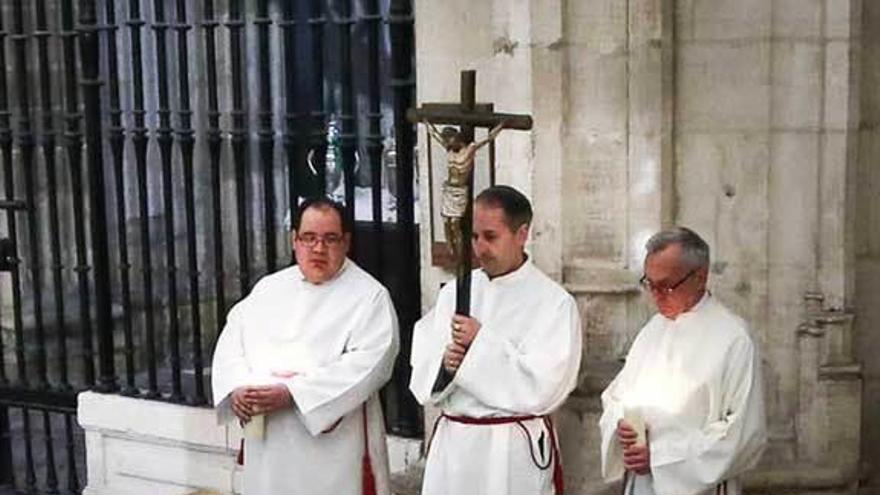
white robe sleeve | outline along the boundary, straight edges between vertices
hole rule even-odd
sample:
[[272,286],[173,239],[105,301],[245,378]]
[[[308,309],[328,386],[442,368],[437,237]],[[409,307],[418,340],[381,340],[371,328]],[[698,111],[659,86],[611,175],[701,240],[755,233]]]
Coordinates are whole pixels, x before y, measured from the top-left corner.
[[410,362],[412,370],[409,387],[416,400],[423,405],[440,401],[454,388],[450,384],[439,394],[434,392],[434,386],[442,365],[442,361],[446,346],[451,340],[451,329],[450,324],[454,301],[454,292],[445,288],[440,293],[434,308],[416,323],[413,332],[413,338]]
[[754,344],[749,338],[742,338],[736,342],[730,352],[730,358],[724,371],[722,397],[724,416],[719,420],[708,422],[702,429],[695,431],[671,428],[667,431],[659,432],[652,439],[649,426],[649,441],[654,489],[658,495],[697,493],[736,476],[757,463],[766,443],[766,422],[762,391],[760,364]]
[[617,439],[617,424],[623,418],[624,412],[623,404],[619,395],[621,382],[624,381],[624,368],[604,391],[601,396],[603,411],[599,421],[601,436],[601,456],[602,476],[607,483],[622,478],[624,471],[622,456],[622,449]]
[[435,331],[435,310],[432,310],[415,324],[413,332],[412,352],[410,358],[410,363],[412,370],[409,387],[410,391],[420,404],[425,405],[431,400],[432,390],[441,365],[446,343],[444,336]]
[[312,435],[317,435],[331,427],[336,421],[362,404],[385,384],[391,376],[394,360],[398,351],[398,323],[396,313],[387,291],[382,290],[371,300],[364,303],[361,311],[350,316],[359,320],[354,326],[356,330],[349,336],[345,352],[332,362],[308,372],[293,377],[285,381],[306,427]]
[[243,325],[241,321],[242,303],[238,303],[229,313],[226,324],[218,339],[213,357],[211,373],[213,400],[217,413],[218,424],[224,424],[235,418],[231,410],[231,394],[237,388],[252,383],[251,370],[244,355],[243,336]]
[[548,308],[543,325],[531,329],[527,338],[517,345],[505,338],[494,335],[490,328],[481,328],[456,373],[453,384],[464,389],[489,407],[521,413],[538,415],[550,412],[560,405],[576,385],[581,356],[581,325],[576,303],[568,296],[555,308]]
[[617,375],[601,394],[601,399],[603,411],[599,421],[601,436],[601,443],[600,447],[601,457],[602,475],[607,483],[622,478],[624,471],[622,456],[622,451],[617,438],[617,425],[624,415],[624,407],[622,397],[623,391],[629,386],[631,370],[639,365],[641,357],[641,351],[644,346],[642,339],[645,334],[645,328],[635,338],[626,357],[624,366]]

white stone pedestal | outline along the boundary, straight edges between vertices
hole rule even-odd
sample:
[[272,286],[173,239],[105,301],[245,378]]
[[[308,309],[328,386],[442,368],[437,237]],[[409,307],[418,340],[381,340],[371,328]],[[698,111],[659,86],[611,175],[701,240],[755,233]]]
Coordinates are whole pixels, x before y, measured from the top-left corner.
[[92,495],[183,495],[203,490],[208,493],[231,494],[240,493],[241,470],[235,465],[235,457],[240,439],[240,430],[217,425],[214,410],[90,392],[79,394],[78,419],[86,433],[87,469],[88,481],[83,494]]
[[[240,428],[217,426],[214,410],[91,392],[79,394],[78,419],[86,434],[87,464],[87,486],[83,493],[87,495],[130,495],[237,494],[241,492],[241,471],[234,461],[241,440]],[[392,474],[404,472],[420,458],[422,441],[388,436],[389,465]]]

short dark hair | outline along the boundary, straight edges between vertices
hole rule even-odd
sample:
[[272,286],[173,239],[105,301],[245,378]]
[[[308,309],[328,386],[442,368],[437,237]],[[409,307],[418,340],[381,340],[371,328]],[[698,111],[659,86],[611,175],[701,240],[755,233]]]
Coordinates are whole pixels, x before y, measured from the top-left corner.
[[479,193],[474,202],[490,207],[502,209],[505,215],[506,223],[513,232],[523,225],[529,225],[533,217],[533,211],[530,203],[527,197],[517,190],[512,187],[504,185],[496,185],[488,188]]
[[646,242],[646,257],[664,250],[668,247],[674,244],[680,245],[682,249],[681,261],[691,268],[697,268],[709,265],[710,259],[710,249],[708,243],[692,230],[686,227],[680,226],[676,226],[656,233]]
[[298,231],[302,217],[306,211],[310,209],[327,210],[335,211],[339,218],[343,233],[351,233],[353,229],[351,222],[347,218],[345,207],[341,204],[326,197],[320,196],[305,198],[299,205],[294,212],[291,224],[291,230],[295,232]]

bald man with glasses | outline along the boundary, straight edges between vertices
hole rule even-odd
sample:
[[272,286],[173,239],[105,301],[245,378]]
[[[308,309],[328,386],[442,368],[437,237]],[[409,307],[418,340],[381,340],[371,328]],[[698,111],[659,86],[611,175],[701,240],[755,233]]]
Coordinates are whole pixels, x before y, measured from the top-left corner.
[[634,495],[737,495],[743,492],[737,476],[758,462],[766,442],[766,425],[760,363],[756,345],[745,322],[722,305],[707,289],[709,270],[709,246],[699,235],[687,228],[677,227],[656,233],[648,242],[641,287],[652,296],[658,312],[640,331],[629,351],[624,367],[602,395],[603,413],[601,418],[603,475],[608,482],[623,478],[623,493]]
[[352,230],[340,205],[323,197],[303,201],[292,220],[291,241],[297,263],[261,278],[249,295],[232,308],[215,350],[212,371],[214,402],[220,422],[244,425],[246,437],[238,456],[244,467],[243,491],[244,495],[390,495],[384,423],[377,392],[389,380],[398,348],[397,318],[389,293],[380,283],[347,258]]

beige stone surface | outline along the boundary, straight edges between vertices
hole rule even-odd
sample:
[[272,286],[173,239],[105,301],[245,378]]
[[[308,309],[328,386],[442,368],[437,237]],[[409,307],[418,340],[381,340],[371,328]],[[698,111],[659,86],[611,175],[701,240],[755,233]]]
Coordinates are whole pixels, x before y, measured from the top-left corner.
[[811,131],[815,132],[818,128],[822,114],[823,69],[825,62],[824,45],[814,40],[802,41],[798,38],[775,41],[772,46],[772,99],[771,124],[774,129]]
[[864,368],[864,382],[862,408],[861,460],[863,472],[873,474],[860,494],[880,493],[880,432],[880,360],[876,359],[880,347],[880,191],[880,131],[880,91],[875,90],[880,86],[880,21],[880,4],[868,1],[864,3],[862,34],[863,34],[860,104],[862,127],[859,137],[859,164],[856,175],[855,210],[855,314],[856,349]]
[[692,130],[722,129],[734,131],[751,131],[767,128],[771,94],[769,81],[770,75],[771,42],[760,39],[758,40],[701,43],[697,42],[676,45],[676,132],[686,132]]
[[823,18],[830,15],[823,10],[827,0],[775,0],[771,3],[773,11],[773,30],[774,36],[785,38],[806,39],[817,39],[823,36]]
[[[455,66],[475,67],[495,84],[477,89],[495,101],[535,116],[534,131],[499,142],[499,155],[509,165],[498,177],[527,191],[536,203],[537,216],[532,241],[536,261],[574,293],[583,315],[586,347],[581,386],[559,415],[571,494],[597,494],[609,490],[598,479],[595,429],[597,372],[620,358],[652,309],[634,285],[640,274],[644,239],[663,226],[675,223],[692,226],[707,238],[713,250],[711,286],[717,296],[749,321],[761,346],[772,443],[759,471],[750,476],[749,493],[853,493],[859,456],[876,464],[880,451],[864,443],[880,444],[880,429],[859,413],[877,418],[880,368],[866,363],[863,390],[853,352],[865,357],[879,352],[880,254],[880,141],[880,91],[867,89],[880,87],[880,7],[856,0],[581,0],[577,1],[495,0],[475,9],[492,15],[464,25],[482,30],[449,43],[420,43],[420,100],[455,97],[450,85],[434,81]],[[423,12],[433,12],[427,33],[453,29],[452,3],[417,2]],[[428,267],[422,272],[426,308],[444,274]]]
[[774,3],[763,0],[681,0],[675,3],[682,28],[682,34],[677,38],[683,41],[698,40],[712,41],[721,40],[750,39],[766,37],[769,31]]

